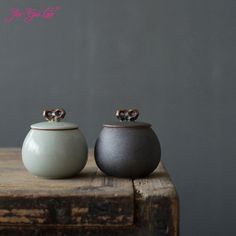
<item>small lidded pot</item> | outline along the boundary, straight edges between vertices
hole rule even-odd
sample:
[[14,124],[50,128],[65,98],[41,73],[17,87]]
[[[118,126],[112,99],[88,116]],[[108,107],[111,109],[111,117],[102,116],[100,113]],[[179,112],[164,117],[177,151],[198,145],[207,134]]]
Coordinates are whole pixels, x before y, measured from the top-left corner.
[[117,110],[116,115],[119,120],[120,121],[107,124],[105,124],[96,142],[94,152],[96,163],[101,170],[108,175],[117,177],[130,178],[141,178],[146,176],[153,172],[159,164],[161,155],[161,150],[159,141],[156,135],[152,129],[150,123],[138,122],[136,120],[139,115],[139,111],[135,109],[130,109],[128,110]]
[[86,141],[83,135],[76,124],[61,121],[65,116],[66,112],[62,109],[54,109],[52,110],[44,110],[43,115],[47,121],[38,123],[31,125],[31,129],[25,138],[22,149],[22,158],[25,168],[34,175],[46,178],[66,178],[71,177],[79,173],[83,169],[86,164],[87,160],[88,149]]

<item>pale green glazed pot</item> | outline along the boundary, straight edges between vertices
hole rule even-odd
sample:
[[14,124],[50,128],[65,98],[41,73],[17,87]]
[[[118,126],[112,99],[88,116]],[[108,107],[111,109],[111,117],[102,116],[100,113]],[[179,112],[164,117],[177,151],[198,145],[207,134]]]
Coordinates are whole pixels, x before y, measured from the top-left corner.
[[88,149],[86,141],[83,135],[76,124],[60,121],[60,119],[65,117],[65,111],[62,109],[58,109],[54,110],[48,110],[44,111],[44,115],[48,121],[31,125],[31,129],[25,138],[22,149],[22,158],[25,168],[34,175],[46,178],[67,178],[76,175],[85,167],[87,160]]

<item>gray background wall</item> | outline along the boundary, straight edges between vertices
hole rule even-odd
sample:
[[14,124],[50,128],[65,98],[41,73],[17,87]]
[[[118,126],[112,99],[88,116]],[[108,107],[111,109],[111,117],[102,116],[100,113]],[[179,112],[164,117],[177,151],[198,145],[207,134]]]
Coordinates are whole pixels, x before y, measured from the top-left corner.
[[[236,0],[177,0],[121,0],[117,1],[107,0],[46,0],[31,1],[17,0],[0,0],[0,106],[1,110],[0,125],[0,146],[20,146],[31,124],[42,120],[41,112],[44,107],[63,107],[68,111],[67,120],[78,123],[92,147],[101,128],[102,123],[113,119],[116,108],[125,107],[136,107],[140,109],[141,115],[140,119],[151,122],[160,139],[162,146],[162,158],[169,170],[179,192],[181,203],[181,235],[186,236],[215,236],[236,235],[235,222],[235,155],[235,126],[236,114],[235,110],[236,86],[235,78],[236,42]],[[10,8],[15,7],[22,9],[26,7],[41,9],[59,4],[62,8],[50,22],[37,18],[30,24],[26,24],[19,20],[12,24],[5,24],[3,20]]]

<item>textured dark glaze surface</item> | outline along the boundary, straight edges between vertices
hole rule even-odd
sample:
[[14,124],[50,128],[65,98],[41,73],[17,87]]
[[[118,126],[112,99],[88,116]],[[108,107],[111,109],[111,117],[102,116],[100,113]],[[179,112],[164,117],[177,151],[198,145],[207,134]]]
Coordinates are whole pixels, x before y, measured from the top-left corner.
[[150,128],[118,128],[104,127],[101,132],[96,142],[94,151],[95,156],[95,160],[99,168],[105,173],[109,175],[117,177],[132,178],[139,178],[144,177],[148,175],[153,172],[159,163],[161,154],[161,150],[159,141],[154,131]]
[[104,127],[117,128],[147,128],[151,127],[151,124],[144,122],[134,122],[126,121],[120,122],[119,121],[115,122],[107,123],[103,125]]

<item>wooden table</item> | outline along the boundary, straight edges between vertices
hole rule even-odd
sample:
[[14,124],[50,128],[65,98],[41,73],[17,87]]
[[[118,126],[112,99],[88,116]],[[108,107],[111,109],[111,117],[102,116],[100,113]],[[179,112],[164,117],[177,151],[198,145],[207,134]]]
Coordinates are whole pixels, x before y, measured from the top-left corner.
[[92,153],[90,151],[89,160],[84,170],[76,177],[71,179],[57,180],[49,180],[36,177],[28,173],[24,168],[21,161],[20,149],[6,149],[0,149],[0,235],[18,235],[81,235],[103,236],[107,235],[126,236],[131,235],[140,236],[144,235],[149,236],[155,235],[160,236],[178,236],[179,216],[178,197],[174,186],[167,172],[162,163],[160,163],[156,171],[147,178],[134,180],[128,179],[122,179],[106,176],[100,172],[95,164]]

